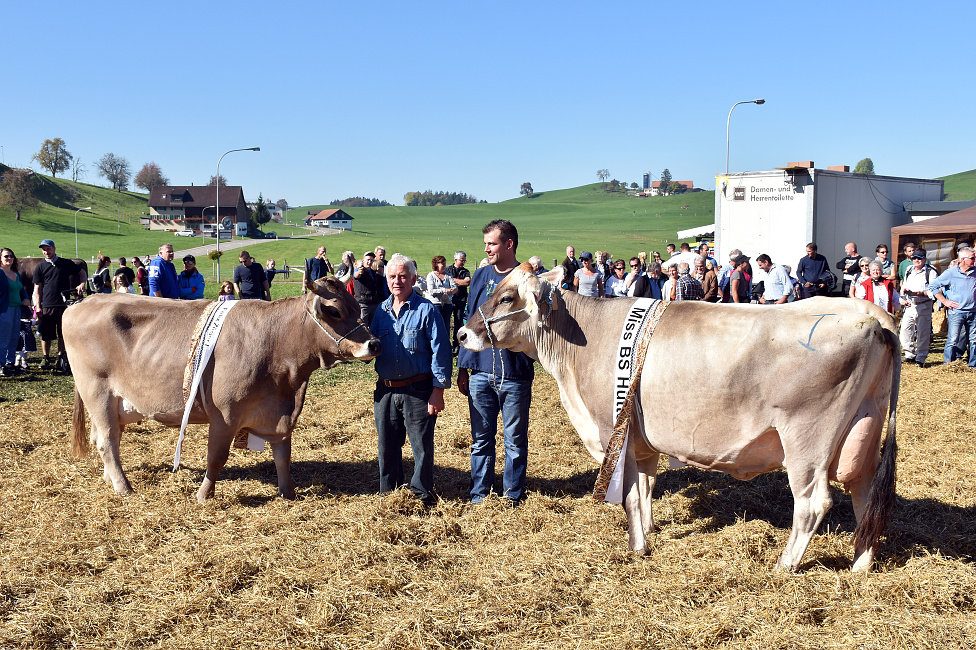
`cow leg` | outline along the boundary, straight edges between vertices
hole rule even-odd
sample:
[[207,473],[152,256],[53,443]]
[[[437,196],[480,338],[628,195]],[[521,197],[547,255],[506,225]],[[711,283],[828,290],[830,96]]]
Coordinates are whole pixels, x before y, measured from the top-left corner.
[[236,432],[225,426],[222,422],[218,423],[211,422],[208,440],[207,467],[204,478],[197,494],[197,501],[202,504],[214,496],[217,477],[229,457],[231,443]]
[[653,516],[651,502],[651,495],[656,477],[657,461],[660,454],[645,457],[638,461],[635,454],[633,438],[628,442],[624,457],[623,492],[623,506],[628,522],[630,551],[642,555],[648,555],[647,534],[653,530]]
[[832,504],[832,499],[829,492],[829,482],[826,470],[808,467],[795,470],[787,469],[791,490],[794,497],[794,511],[792,531],[786,546],[777,563],[776,568],[794,570],[798,567],[801,559],[820,523]]
[[654,533],[654,523],[652,507],[652,495],[656,480],[660,454],[654,453],[651,455],[637,460],[639,494],[641,513],[641,523],[646,536]]
[[[120,459],[120,445],[122,428],[118,416],[118,398],[86,401],[91,419],[91,439],[99,453],[104,466],[103,481],[112,485],[118,494],[125,495],[133,493],[131,485],[124,473]],[[93,408],[91,404],[101,404]]]
[[291,452],[291,436],[279,442],[271,443],[271,446],[277,474],[278,482],[278,490],[279,496],[289,500],[294,500],[296,496],[295,489],[295,484],[291,476],[290,470]]

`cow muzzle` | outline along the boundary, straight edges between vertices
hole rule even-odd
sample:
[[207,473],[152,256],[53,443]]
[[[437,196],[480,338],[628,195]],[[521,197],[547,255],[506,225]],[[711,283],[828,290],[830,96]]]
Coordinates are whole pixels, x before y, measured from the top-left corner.
[[479,336],[467,326],[464,326],[457,331],[458,342],[467,349],[475,352],[479,352],[486,349],[488,345],[485,337]]

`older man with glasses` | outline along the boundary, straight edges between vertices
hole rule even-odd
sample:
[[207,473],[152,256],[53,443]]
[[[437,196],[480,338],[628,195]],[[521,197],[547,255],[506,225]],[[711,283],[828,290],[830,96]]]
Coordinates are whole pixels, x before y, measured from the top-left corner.
[[959,251],[957,264],[949,268],[926,288],[937,300],[948,309],[948,334],[944,352],[944,364],[962,358],[966,346],[969,351],[969,367],[976,367],[976,269],[976,255],[972,248],[964,248]]

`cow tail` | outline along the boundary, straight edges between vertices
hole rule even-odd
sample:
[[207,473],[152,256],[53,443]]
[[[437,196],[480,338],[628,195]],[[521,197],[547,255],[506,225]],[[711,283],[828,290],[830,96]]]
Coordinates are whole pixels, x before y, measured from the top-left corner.
[[87,456],[90,450],[90,439],[87,434],[86,425],[86,419],[84,403],[76,387],[72,419],[71,452],[74,457],[83,457]]
[[895,504],[895,484],[896,476],[895,465],[897,452],[896,431],[896,414],[900,383],[901,359],[901,346],[894,332],[884,329],[885,337],[891,351],[893,368],[889,408],[888,429],[881,455],[881,461],[872,480],[865,513],[856,528],[854,541],[855,557],[870,549],[876,550],[881,536],[890,521]]

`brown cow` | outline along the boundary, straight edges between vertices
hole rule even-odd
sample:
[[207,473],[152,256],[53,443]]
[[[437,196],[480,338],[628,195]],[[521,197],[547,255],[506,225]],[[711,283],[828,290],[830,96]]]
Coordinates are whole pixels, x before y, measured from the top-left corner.
[[[34,271],[39,264],[46,261],[44,257],[29,257],[25,258],[18,258],[18,268],[21,275],[24,286],[29,296],[33,294],[33,277]],[[79,272],[71,276],[70,283],[70,287],[76,287],[85,282],[88,277],[88,265],[86,261],[81,259],[71,259],[79,268]]]
[[[895,500],[896,410],[901,361],[899,341],[890,316],[865,300],[818,298],[772,307],[683,301],[669,304],[649,342],[625,452],[621,453],[623,505],[628,517],[631,550],[647,551],[646,534],[653,530],[651,495],[661,452],[697,468],[720,471],[743,480],[785,467],[794,499],[793,529],[777,566],[794,570],[832,502],[828,482],[840,482],[851,492],[856,524],[854,570],[869,570]],[[493,346],[527,353],[555,377],[568,415],[590,453],[602,463],[614,423],[615,371],[628,369],[631,347],[618,347],[625,322],[630,330],[632,298],[596,299],[558,290],[561,271],[536,277],[525,263],[506,278],[458,334],[458,341],[475,352]],[[708,359],[704,373],[672,366],[676,359]],[[888,435],[881,455],[884,412],[888,411]],[[702,375],[714,390],[703,392]]]
[[[295,486],[290,474],[291,434],[302,409],[309,377],[316,368],[331,368],[341,361],[373,359],[381,346],[359,319],[359,305],[334,277],[307,284],[308,294],[272,302],[244,300],[229,311],[190,413],[189,423],[209,423],[207,471],[196,497],[201,503],[213,495],[215,482],[227,459],[234,436],[243,430],[270,442],[277,471],[279,494],[290,499],[295,497]],[[122,469],[119,454],[121,434],[125,425],[148,417],[170,427],[179,427],[184,413],[183,379],[192,334],[209,300],[180,301],[127,294],[96,294],[67,309],[63,321],[64,337],[75,380],[72,451],[75,456],[85,456],[94,441],[104,464],[104,480],[111,483],[120,495],[133,491]],[[90,438],[84,434],[86,407],[93,423]]]

